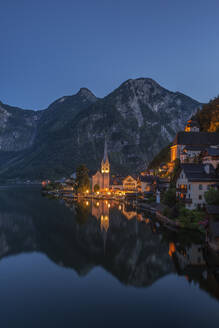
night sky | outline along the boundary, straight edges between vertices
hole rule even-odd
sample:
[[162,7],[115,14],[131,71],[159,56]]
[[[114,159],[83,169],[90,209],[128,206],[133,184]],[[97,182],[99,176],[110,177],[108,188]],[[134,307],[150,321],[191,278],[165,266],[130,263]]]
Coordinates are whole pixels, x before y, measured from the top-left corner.
[[219,0],[192,0],[188,1],[168,0],[83,0],[77,1],[71,0],[9,0],[1,1],[0,12],[0,101],[25,108],[41,109],[45,108],[54,100],[64,95],[74,94],[82,87],[87,87],[97,96],[102,97],[116,88],[128,78],[147,77],[153,78],[164,87],[173,91],[179,91],[205,103],[219,94]]

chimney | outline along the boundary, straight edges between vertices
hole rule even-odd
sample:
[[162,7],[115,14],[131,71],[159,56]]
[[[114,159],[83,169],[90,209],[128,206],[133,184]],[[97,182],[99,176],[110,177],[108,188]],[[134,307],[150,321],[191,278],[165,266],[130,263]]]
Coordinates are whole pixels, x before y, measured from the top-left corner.
[[206,164],[205,163],[204,168],[206,174],[210,174],[210,164]]

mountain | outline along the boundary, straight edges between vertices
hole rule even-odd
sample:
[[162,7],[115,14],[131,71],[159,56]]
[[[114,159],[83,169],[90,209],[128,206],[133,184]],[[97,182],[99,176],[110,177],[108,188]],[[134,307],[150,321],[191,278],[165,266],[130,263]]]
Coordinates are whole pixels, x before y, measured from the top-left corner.
[[57,100],[44,110],[38,111],[26,111],[1,104],[0,117],[1,121],[0,144],[0,177],[6,179],[19,177],[23,179],[30,178],[58,177],[68,175],[74,171],[79,164],[84,163],[92,170],[97,170],[103,154],[104,139],[107,135],[109,154],[112,171],[124,173],[133,172],[143,169],[160,149],[171,141],[177,132],[183,128],[186,121],[195,114],[200,103],[178,92],[172,92],[165,89],[153,80],[146,78],[128,80],[107,96],[101,99],[96,98],[88,89],[82,88],[76,95],[63,97]]

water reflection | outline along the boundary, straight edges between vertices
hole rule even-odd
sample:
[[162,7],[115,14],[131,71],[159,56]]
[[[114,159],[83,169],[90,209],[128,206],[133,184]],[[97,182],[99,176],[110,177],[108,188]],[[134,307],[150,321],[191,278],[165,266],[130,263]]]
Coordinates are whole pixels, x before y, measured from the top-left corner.
[[0,193],[0,256],[2,260],[9,255],[37,251],[44,253],[57,264],[74,269],[80,275],[87,275],[94,266],[101,266],[124,284],[140,287],[146,287],[168,274],[175,273],[185,277],[189,283],[195,283],[202,289],[219,299],[219,257],[207,248],[202,237],[198,234],[180,233],[169,231],[160,226],[153,218],[126,204],[113,201],[94,200],[90,201],[86,200],[76,203],[68,201],[49,200],[41,196],[38,189],[29,190],[17,188],[13,190],[9,189]]

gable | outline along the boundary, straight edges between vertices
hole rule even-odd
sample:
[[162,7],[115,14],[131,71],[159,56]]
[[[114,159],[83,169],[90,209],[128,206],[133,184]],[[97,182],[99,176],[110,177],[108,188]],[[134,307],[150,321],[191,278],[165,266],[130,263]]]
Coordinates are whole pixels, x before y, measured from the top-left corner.
[[123,183],[136,183],[136,180],[130,176],[127,176],[123,181]]

